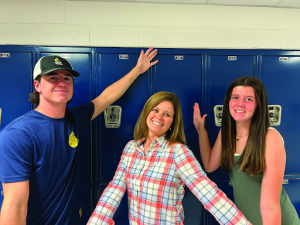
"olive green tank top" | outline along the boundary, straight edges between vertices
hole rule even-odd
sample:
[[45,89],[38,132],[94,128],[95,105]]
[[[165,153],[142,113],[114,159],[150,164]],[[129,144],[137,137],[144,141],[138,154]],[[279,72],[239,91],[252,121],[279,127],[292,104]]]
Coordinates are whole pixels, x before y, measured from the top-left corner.
[[[263,174],[260,174],[255,176],[251,176],[241,171],[238,171],[240,165],[235,165],[237,166],[233,166],[232,171],[229,176],[233,189],[234,201],[237,207],[253,225],[262,225],[262,219],[260,209],[260,204],[261,186],[262,182]],[[283,187],[282,187],[280,195],[281,212],[281,216],[282,220],[281,225],[300,225],[299,218],[295,209],[289,198],[286,193]],[[234,155],[234,162],[237,162],[241,155]]]

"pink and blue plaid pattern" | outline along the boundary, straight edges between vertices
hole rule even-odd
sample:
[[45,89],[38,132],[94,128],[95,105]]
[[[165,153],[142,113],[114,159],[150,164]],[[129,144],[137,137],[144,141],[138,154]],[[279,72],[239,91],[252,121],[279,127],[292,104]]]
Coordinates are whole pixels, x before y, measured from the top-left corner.
[[126,190],[128,191],[129,219],[131,225],[183,225],[184,217],[182,202],[185,184],[202,203],[207,210],[213,215],[220,224],[234,225],[251,224],[236,207],[216,185],[210,180],[202,169],[199,163],[187,146],[180,144],[175,144],[169,145],[164,136],[163,136],[152,142],[146,155],[144,154],[143,143],[144,139],[137,142],[131,140],[125,147],[121,159],[114,177],[103,193],[87,225],[106,224],[115,224],[112,218]]

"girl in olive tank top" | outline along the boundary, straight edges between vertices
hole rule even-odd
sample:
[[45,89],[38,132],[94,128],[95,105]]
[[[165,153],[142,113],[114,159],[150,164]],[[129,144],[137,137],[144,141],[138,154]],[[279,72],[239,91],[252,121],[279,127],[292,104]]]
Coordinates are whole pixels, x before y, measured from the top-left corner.
[[206,172],[212,172],[221,166],[224,172],[228,173],[232,184],[235,204],[250,222],[255,225],[300,225],[299,216],[282,186],[286,160],[286,154],[283,139],[278,131],[274,129],[269,129],[269,117],[267,97],[265,89],[262,83],[259,79],[252,77],[245,76],[237,79],[231,83],[227,90],[224,101],[223,108],[222,125],[216,141],[212,149],[211,148],[206,130],[204,125],[206,115],[201,116],[199,107],[196,102],[194,106],[194,124],[199,135],[199,144],[202,161]]

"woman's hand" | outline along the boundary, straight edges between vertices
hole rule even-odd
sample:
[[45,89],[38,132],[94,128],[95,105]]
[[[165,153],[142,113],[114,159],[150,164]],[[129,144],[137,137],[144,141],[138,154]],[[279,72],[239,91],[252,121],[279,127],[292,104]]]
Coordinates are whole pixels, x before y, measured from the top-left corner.
[[205,128],[205,117],[208,115],[206,114],[202,116],[204,117],[201,117],[200,109],[198,103],[195,103],[194,106],[194,113],[193,122],[198,133],[202,130],[206,129]]
[[136,67],[139,71],[140,73],[138,74],[141,74],[148,70],[151,66],[155,65],[158,61],[158,60],[151,62],[151,61],[157,54],[157,49],[154,49],[153,51],[153,47],[151,47],[145,52],[145,54],[143,50],[141,50],[140,56],[139,56]]

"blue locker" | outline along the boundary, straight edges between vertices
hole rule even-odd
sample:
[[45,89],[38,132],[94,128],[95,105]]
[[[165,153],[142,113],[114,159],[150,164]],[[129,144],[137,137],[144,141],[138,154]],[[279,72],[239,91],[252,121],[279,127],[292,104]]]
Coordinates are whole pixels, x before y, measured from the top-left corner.
[[[122,97],[111,105],[116,105],[121,106],[122,110],[121,120],[121,124],[119,128],[108,128],[105,126],[104,113],[100,114],[100,130],[99,134],[100,148],[100,181],[110,181],[113,177],[119,163],[123,149],[128,142],[133,139],[133,133],[135,124],[144,105],[144,104],[148,98],[148,82],[149,76],[147,71],[145,74],[141,74],[133,83]],[[99,71],[100,93],[107,87],[128,73],[136,64],[139,54],[129,53],[127,59],[120,59],[118,54],[103,54],[99,55]]]
[[299,193],[300,187],[300,177],[298,176],[285,176],[284,181],[285,185],[284,183],[283,186],[286,192],[294,206],[298,214],[299,217],[300,215],[300,197]]
[[94,193],[94,187],[92,186],[81,186],[81,196],[82,202],[84,202],[81,209],[80,208],[80,213],[82,221],[82,224],[86,224],[89,219],[91,215],[94,210],[94,203],[93,199]]
[[[183,115],[184,125],[185,134],[187,139],[187,144],[193,152],[198,160],[200,160],[200,154],[198,144],[198,135],[196,130],[193,124],[193,107],[195,102],[198,102],[201,106],[202,98],[202,55],[186,55],[188,54],[180,55],[167,54],[163,55],[159,54],[156,58],[160,61],[156,66],[153,81],[153,93],[161,91],[167,91],[175,93],[178,97],[180,101]],[[177,60],[180,56],[182,56],[184,60]]]
[[[159,54],[156,58],[160,61],[156,66],[153,81],[153,92],[155,93],[161,91],[167,91],[175,93],[178,97],[180,101],[183,115],[185,133],[187,140],[187,145],[193,152],[197,159],[201,162],[198,144],[198,136],[195,128],[193,124],[193,107],[195,102],[198,102],[201,106],[201,97],[202,59],[202,55],[174,54]],[[195,225],[196,224],[203,224],[203,220],[204,208],[200,202],[192,193],[188,188],[184,188],[186,192],[183,201],[185,216],[184,224],[188,225],[189,224]]]
[[[244,76],[255,76],[255,56],[249,55],[236,55],[235,54],[236,58],[232,57],[232,55],[210,55],[208,64],[209,88],[207,96],[208,96],[208,109],[206,113],[203,109],[201,112],[201,115],[208,113],[206,120],[206,124],[208,135],[210,139],[211,146],[212,148],[214,144],[220,129],[220,128],[215,125],[213,109],[215,105],[223,105],[225,95],[228,87],[233,81],[239,77]],[[219,168],[209,175],[212,177],[218,177],[223,176],[228,177],[228,174],[223,173],[221,168]]]
[[[11,48],[1,46],[0,51],[1,54],[0,61],[0,108],[2,109],[0,131],[13,120],[31,110],[31,104],[29,100],[29,94],[31,93],[32,75],[31,76],[33,55],[32,48],[21,48],[23,47],[15,48],[11,47]],[[2,185],[0,181],[0,188],[1,192],[0,199],[0,209],[2,204],[3,198],[3,194]]]
[[[144,105],[148,98],[149,71],[144,72],[146,73],[140,75],[129,88],[123,96],[111,105],[116,105],[121,106],[122,110],[121,119],[121,124],[119,128],[109,128],[105,127],[104,114],[103,112],[98,119],[100,125],[97,124],[99,131],[97,139],[100,150],[100,175],[99,173],[100,185],[97,190],[96,204],[107,184],[107,182],[111,181],[114,175],[121,157],[123,149],[128,142],[133,139],[133,135],[135,124]],[[140,50],[131,50],[128,54],[125,49],[121,50],[126,52],[121,54],[112,52],[110,53],[99,53],[97,62],[98,68],[97,70],[99,79],[97,85],[100,86],[99,94],[107,87],[124,76],[126,74],[136,65]],[[114,221],[118,224],[129,224],[128,217],[128,207],[127,192],[126,192],[114,216]]]
[[[75,78],[74,81],[73,97],[71,103],[67,107],[79,105],[88,103],[95,97],[93,92],[94,88],[93,86],[95,82],[94,80],[93,67],[93,56],[90,49],[62,48],[48,48],[39,48],[40,53],[37,60],[41,57],[49,55],[58,55],[62,57],[67,59],[72,65],[74,69],[80,73],[80,76]],[[92,132],[92,121],[89,126],[84,130],[81,137],[79,146],[80,150],[79,168],[79,172],[81,175],[81,180],[82,184],[89,183],[91,186],[94,179],[93,162],[93,154],[92,143],[93,139]],[[93,187],[81,186],[81,198],[82,206],[81,210],[82,216],[82,224],[86,224],[88,220],[94,209],[94,191]]]
[[9,54],[9,57],[0,57],[0,97],[0,107],[2,110],[2,114],[0,130],[1,130],[8,124],[13,120],[31,110],[31,104],[29,101],[29,94],[31,93],[32,75],[32,52],[10,52],[4,51]]
[[281,55],[273,56],[261,56],[261,79],[266,89],[268,97],[268,105],[279,105],[282,107],[281,124],[275,128],[280,132],[283,137],[287,156],[285,174],[300,174],[300,168],[299,161],[300,155],[299,149],[300,141],[300,132],[299,125],[296,120],[297,114],[300,110],[300,101],[299,103],[300,94],[297,90],[299,89],[299,84],[300,80],[299,76],[300,66],[300,56],[291,56],[285,57]]
[[[225,95],[228,87],[233,81],[239,77],[244,76],[255,76],[255,56],[251,55],[234,55],[236,57],[232,57],[233,55],[208,55],[208,72],[207,70],[208,77],[208,91],[207,96],[208,96],[206,104],[208,108],[207,113],[203,110],[201,111],[201,115],[208,113],[206,120],[206,126],[211,145],[212,148],[214,144],[220,129],[220,128],[215,125],[213,109],[215,105],[223,105]],[[233,201],[232,187],[228,186],[229,180],[228,174],[224,173],[220,167],[217,170],[209,174],[210,177],[227,196]],[[210,224],[218,224],[216,220],[207,212],[208,216],[207,223]],[[226,181],[219,180],[220,178],[227,179]]]

